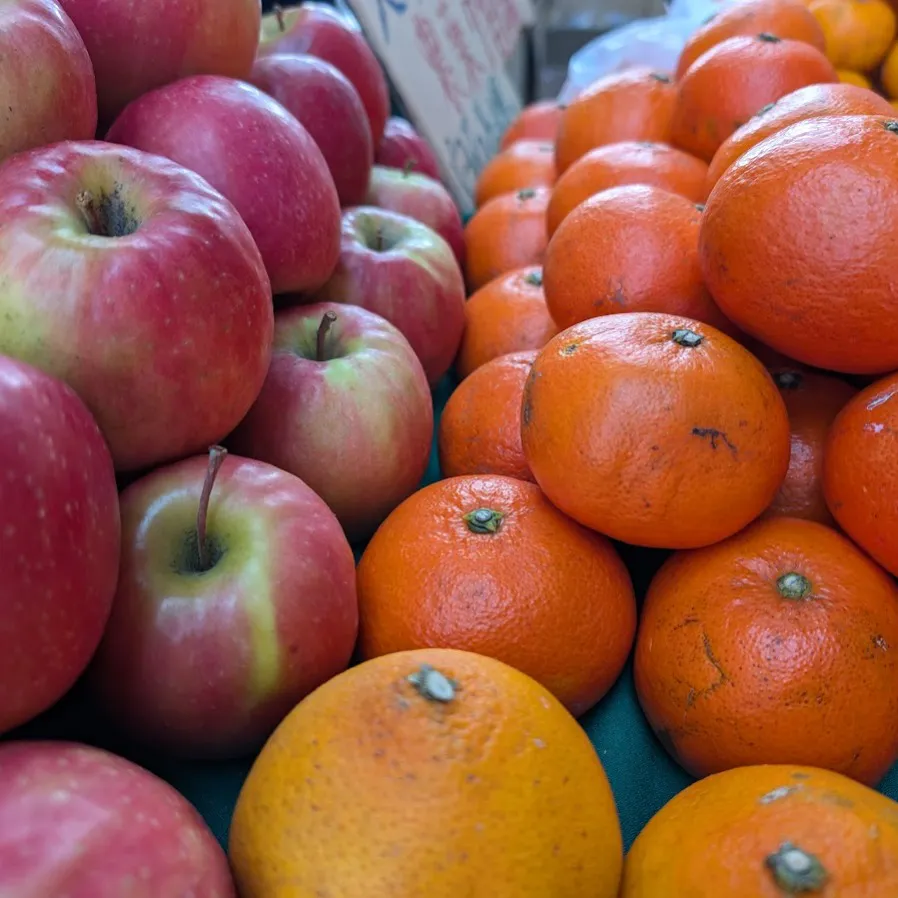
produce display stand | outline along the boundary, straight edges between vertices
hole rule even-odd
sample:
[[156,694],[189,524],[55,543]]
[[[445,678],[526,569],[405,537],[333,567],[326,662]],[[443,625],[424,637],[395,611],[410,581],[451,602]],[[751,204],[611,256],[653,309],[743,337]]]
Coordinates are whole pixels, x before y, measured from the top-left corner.
[[[651,730],[637,702],[630,661],[610,693],[580,721],[603,764],[614,790],[626,849],[651,817],[670,799],[694,780],[674,762]],[[93,708],[79,685],[53,709],[6,737],[10,739],[48,739],[77,741],[105,748],[134,761],[167,780],[199,810],[222,845],[227,846],[228,828],[237,796],[253,760],[192,762],[174,759],[127,742]],[[558,86],[556,76],[546,75],[545,68],[560,68],[559,54],[577,49],[594,31],[577,36],[572,28],[549,31],[539,25],[528,37],[518,71],[523,72],[524,102],[540,97]],[[670,553],[616,545],[630,570],[640,604],[655,572]],[[450,374],[435,388],[433,396],[436,423],[457,382]],[[878,788],[885,794],[898,800],[898,766],[894,767]],[[440,479],[435,439],[425,485]],[[393,95],[394,113],[412,115],[400,87]],[[365,547],[355,546],[357,559]],[[265,0],[263,7],[270,10],[272,1]]]

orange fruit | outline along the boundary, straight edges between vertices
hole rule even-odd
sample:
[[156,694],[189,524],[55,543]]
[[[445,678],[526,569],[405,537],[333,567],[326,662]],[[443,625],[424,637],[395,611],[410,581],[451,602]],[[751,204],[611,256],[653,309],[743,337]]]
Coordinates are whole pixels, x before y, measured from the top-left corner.
[[887,101],[876,93],[850,84],[837,83],[806,86],[789,94],[779,100],[764,107],[745,124],[734,132],[718,149],[709,165],[706,188],[708,193],[732,163],[766,138],[797,122],[812,118],[840,115],[891,115],[891,110]]
[[541,264],[548,240],[546,228],[546,213],[550,192],[549,188],[529,188],[491,199],[476,211],[465,226],[466,272],[469,289],[476,290],[503,273],[525,266]]
[[489,200],[501,195],[533,187],[549,187],[553,185],[556,177],[554,155],[554,144],[547,141],[523,140],[515,143],[501,152],[488,162],[478,178],[475,189],[475,205],[479,207]]
[[524,107],[522,111],[508,127],[500,142],[500,149],[505,149],[520,140],[544,140],[554,142],[557,132],[563,108],[553,99],[534,102]]
[[851,84],[868,90],[872,90],[872,83],[868,77],[861,73],[846,69],[836,69],[838,78],[841,83]]
[[499,474],[526,480],[533,480],[521,446],[521,406],[524,386],[537,352],[533,350],[500,356],[479,367],[466,378],[451,395],[441,415],[438,437],[440,468],[444,477],[472,474]]
[[825,48],[825,39],[822,29],[805,4],[797,0],[743,0],[724,8],[713,16],[688,38],[679,58],[676,70],[676,78],[680,80],[695,61],[706,52],[729,38],[740,36],[754,36],[764,33],[774,34],[781,38],[806,42],[822,52]]
[[885,0],[813,0],[808,8],[821,25],[826,40],[826,54],[836,67],[863,72],[871,70],[882,62],[896,36],[896,14]]
[[549,315],[544,296],[542,267],[538,266],[525,266],[502,275],[477,290],[466,303],[466,327],[456,362],[456,373],[462,378],[492,359],[509,353],[541,348],[559,330]]
[[522,420],[523,449],[538,485],[560,509],[584,525],[626,543],[659,548],[689,548],[717,542],[745,526],[767,508],[784,479],[789,461],[789,424],[785,406],[768,372],[746,349],[716,329],[685,318],[653,313],[629,313],[588,320],[558,335],[539,353],[525,387]]
[[470,476],[447,479],[424,488],[396,509],[368,544],[357,569],[360,610],[360,650],[364,659],[413,648],[440,647],[469,650],[498,659],[530,675],[553,693],[574,714],[582,714],[602,698],[616,681],[632,648],[636,627],[636,604],[628,572],[610,542],[562,515],[534,484],[497,476]]
[[898,41],[891,47],[883,63],[881,71],[881,80],[883,88],[887,96],[894,100],[898,97]]
[[399,653],[364,663],[329,681],[298,705],[278,728],[256,760],[240,792],[230,830],[229,855],[241,898],[391,898],[401,896],[436,898],[542,898],[546,896],[616,898],[622,866],[622,841],[612,793],[602,766],[585,733],[549,692],[515,669],[489,658],[452,650],[425,650]]
[[564,219],[548,245],[544,265],[544,291],[549,312],[561,329],[596,316],[638,311],[664,312],[706,321],[726,329],[728,325],[704,286],[698,260],[698,239],[701,209],[686,199],[653,186],[630,185],[603,191],[583,203]]
[[781,765],[745,766],[707,777],[676,795],[653,817],[635,841],[627,855],[620,898],[721,898],[788,898],[791,894],[823,898],[891,898],[898,893],[898,803],[840,774],[816,768]]
[[823,462],[824,448],[830,427],[840,411],[856,393],[856,389],[838,378],[793,367],[784,367],[773,371],[772,375],[785,403],[789,416],[791,432],[791,448],[789,469],[780,490],[765,514],[766,516],[795,517],[833,526],[835,522],[826,504],[823,493]]
[[682,151],[664,144],[641,141],[627,141],[599,147],[587,153],[567,169],[554,186],[547,210],[548,234],[552,236],[560,224],[575,208],[595,194],[614,187],[637,184],[654,186],[682,196],[696,203],[703,203],[706,197],[705,186],[707,166],[704,162]]
[[843,408],[830,429],[824,455],[824,490],[828,505],[839,524],[856,543],[893,574],[898,576],[898,471],[894,462],[898,456],[898,373],[893,373],[862,390]]
[[898,122],[878,116],[819,117],[792,125],[761,142],[727,169],[711,194],[702,221],[699,246],[704,280],[724,314],[743,330],[791,358],[816,367],[848,373],[878,373],[898,368],[898,345],[893,324],[898,316],[898,269],[895,265],[895,235],[898,231]]
[[676,87],[669,76],[643,67],[634,67],[600,78],[578,95],[562,112],[556,138],[556,166],[559,175],[585,154],[598,146],[632,140],[670,142],[671,123],[676,97]]
[[723,142],[763,107],[804,86],[838,80],[835,70],[822,53],[811,45],[799,41],[783,40],[768,33],[754,36],[730,38],[715,46],[696,61],[679,83],[679,93],[672,125],[672,142],[682,149],[709,162]]
[[670,556],[653,579],[642,608],[634,662],[636,694],[649,722],[673,757],[697,778],[738,766],[766,763],[807,764],[837,771],[872,786],[879,781],[898,758],[898,588],[883,571],[840,533],[815,522],[787,518],[763,519],[719,544]]

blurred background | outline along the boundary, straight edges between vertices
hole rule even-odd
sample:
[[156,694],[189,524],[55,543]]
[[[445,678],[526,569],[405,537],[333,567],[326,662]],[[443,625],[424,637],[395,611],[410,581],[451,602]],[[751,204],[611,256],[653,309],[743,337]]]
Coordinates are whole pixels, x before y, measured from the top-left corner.
[[[614,28],[639,19],[662,15],[665,10],[665,0],[530,0],[536,11],[536,23],[524,37],[518,56],[512,62],[512,77],[519,89],[525,102],[557,95],[565,80],[568,64],[573,54],[594,38]],[[277,4],[272,0],[262,0],[263,10],[269,12]],[[320,0],[333,6],[341,6],[339,0]],[[284,0],[283,6],[298,5],[290,0]]]

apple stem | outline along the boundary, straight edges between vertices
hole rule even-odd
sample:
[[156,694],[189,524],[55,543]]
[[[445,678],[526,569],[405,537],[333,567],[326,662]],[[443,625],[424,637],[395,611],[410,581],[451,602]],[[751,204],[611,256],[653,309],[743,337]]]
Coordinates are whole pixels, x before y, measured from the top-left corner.
[[375,237],[375,251],[380,252],[384,251],[385,244],[384,235],[382,227],[377,227]]
[[326,360],[325,349],[325,344],[327,336],[332,326],[337,319],[337,315],[331,311],[324,312],[324,314],[318,328],[316,340],[316,360],[322,362]]
[[403,175],[407,177],[409,175],[414,172],[417,163],[415,159],[410,158],[404,163],[403,170]]
[[273,6],[273,10],[277,24],[281,32],[282,33],[286,32],[286,25],[283,6],[277,4]]
[[89,190],[84,190],[79,192],[76,198],[76,205],[84,220],[87,226],[89,233],[96,236],[104,236],[104,229],[99,210],[96,203],[94,195]]
[[210,500],[216,477],[227,454],[227,450],[221,446],[216,445],[209,448],[208,465],[198,506],[196,523],[197,539],[197,549],[200,571],[207,571],[209,564],[206,541],[206,534],[208,510]]

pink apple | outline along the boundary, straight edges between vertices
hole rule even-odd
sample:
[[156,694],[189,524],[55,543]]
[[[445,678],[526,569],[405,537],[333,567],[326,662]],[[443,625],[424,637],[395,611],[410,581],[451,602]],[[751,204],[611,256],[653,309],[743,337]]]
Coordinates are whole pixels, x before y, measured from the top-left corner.
[[239,756],[257,750],[286,713],[312,690],[347,667],[357,637],[358,617],[353,554],[336,518],[322,500],[299,478],[262,462],[225,455],[224,450],[214,446],[210,453],[158,469],[130,486],[121,494],[122,556],[118,588],[108,626],[90,673],[90,683],[110,717],[143,742],[179,754],[196,757]]
[[344,211],[342,247],[339,262],[332,278],[317,294],[316,300],[357,305],[381,315],[401,331],[417,354],[431,385],[435,385],[451,366],[460,343],[465,324],[465,288],[458,264],[449,244],[432,229],[407,216],[369,206],[362,206]]
[[113,754],[77,743],[40,741],[15,741],[0,745],[0,894],[16,898],[230,898],[237,898],[225,854],[196,810],[168,784],[142,768]]
[[284,55],[261,56],[254,65],[249,81],[279,102],[300,121],[318,145],[330,170],[342,206],[357,205],[363,201],[373,162],[373,144],[367,116],[358,93],[349,80],[335,67],[326,61],[310,55]]
[[408,121],[400,117],[391,117],[387,122],[384,134],[380,144],[376,150],[375,159],[376,164],[402,170],[409,168],[421,174],[429,176],[437,180],[441,180],[439,163],[431,146],[415,129]]
[[232,79],[213,76],[189,77],[147,94],[128,105],[110,129],[106,139],[166,157],[199,174],[234,204],[253,236],[265,262],[274,293],[314,290],[327,280],[334,267],[339,251],[339,201],[334,183],[321,152],[308,132],[283,106],[253,86]]
[[266,461],[300,477],[329,504],[352,542],[365,541],[388,514],[418,487],[428,465],[433,436],[433,407],[428,382],[417,356],[400,331],[380,316],[357,306],[326,303],[291,308],[276,314],[275,345],[271,367],[258,400],[228,443],[236,452]]
[[309,54],[330,62],[346,76],[358,92],[368,116],[374,147],[380,143],[389,114],[390,100],[387,81],[380,63],[355,23],[340,14],[330,6],[319,2],[305,2],[300,6],[275,12],[263,17],[258,55],[285,54]]
[[121,147],[94,141],[63,143],[11,157],[0,169],[0,352],[26,361],[68,382],[88,405],[102,429],[119,470],[136,470],[199,451],[231,431],[255,400],[269,365],[273,322],[270,288],[259,251],[234,207],[197,176],[164,159]]
[[243,78],[249,74],[255,54],[260,31],[261,0],[80,0],[58,0],[74,22],[89,52],[96,78],[101,122],[108,125],[126,104],[148,91],[189,75],[212,74]]
[[366,204],[409,216],[433,229],[449,243],[462,270],[465,260],[464,230],[461,215],[451,196],[441,183],[428,176],[406,169],[402,170],[377,165],[373,168],[365,201]]
[[0,355],[0,625],[0,734],[24,723],[54,704],[79,678],[98,645],[110,611],[118,571],[120,532],[117,489],[111,455],[96,423],[78,396],[65,383],[21,362]]
[[55,0],[14,0],[0,4],[0,95],[3,99],[3,113],[0,117],[0,161],[18,152],[66,139],[89,139],[95,136],[97,124],[97,97],[95,80],[90,58],[77,29]]

